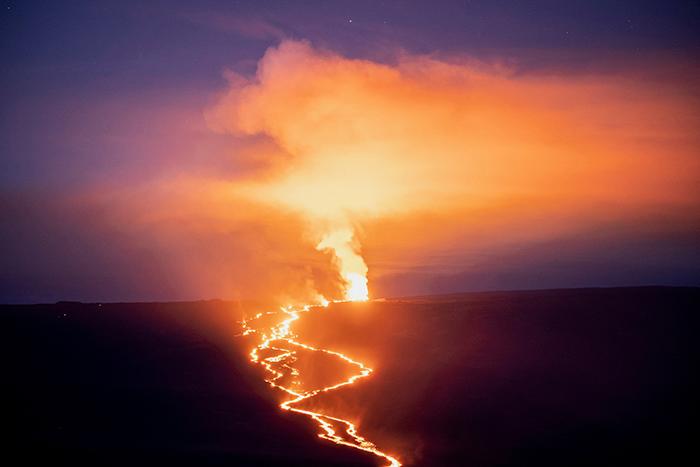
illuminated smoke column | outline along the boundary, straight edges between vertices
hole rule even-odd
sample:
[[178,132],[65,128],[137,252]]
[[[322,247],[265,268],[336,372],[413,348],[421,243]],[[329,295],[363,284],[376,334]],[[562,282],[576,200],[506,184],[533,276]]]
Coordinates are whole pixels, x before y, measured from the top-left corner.
[[364,301],[369,299],[368,283],[367,276],[368,269],[364,260],[358,251],[359,247],[354,237],[353,231],[349,227],[336,230],[326,234],[317,246],[318,250],[331,250],[336,259],[338,269],[345,283],[344,290],[344,299],[350,301]]

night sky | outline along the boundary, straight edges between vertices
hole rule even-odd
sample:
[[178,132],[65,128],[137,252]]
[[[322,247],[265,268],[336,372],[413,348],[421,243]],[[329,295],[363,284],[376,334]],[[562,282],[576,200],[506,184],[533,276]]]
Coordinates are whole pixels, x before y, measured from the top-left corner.
[[[673,166],[674,148],[684,148],[677,197],[656,203],[654,196],[667,194],[675,172],[634,199],[634,208],[610,209],[607,215],[588,215],[580,202],[570,219],[559,212],[521,210],[500,228],[499,241],[463,219],[451,227],[456,211],[422,213],[419,221],[405,213],[376,216],[361,224],[371,286],[380,295],[410,295],[475,290],[659,284],[700,286],[700,201],[698,163],[698,65],[700,45],[700,4],[696,2],[589,1],[200,1],[1,2],[0,14],[0,98],[0,302],[39,302],[65,299],[115,301],[250,297],[284,287],[286,277],[304,269],[311,253],[300,252],[304,237],[288,213],[246,208],[243,220],[211,215],[195,221],[204,206],[240,215],[239,204],[223,207],[203,194],[211,184],[259,177],[269,163],[264,150],[255,157],[238,155],[274,141],[272,134],[238,136],[214,130],[206,115],[240,76],[251,77],[268,49],[286,41],[299,41],[348,60],[357,59],[394,67],[405,57],[426,57],[447,63],[473,61],[509,69],[511,80],[547,80],[605,83],[621,77],[657,90],[644,95],[666,99],[657,107],[672,110],[650,117],[650,124],[681,128],[672,145],[643,143],[669,158],[659,164]],[[324,267],[314,256],[310,274],[321,283]],[[169,186],[187,191],[187,201],[174,201]],[[607,197],[596,200],[598,212],[611,206]],[[425,218],[440,231],[440,236],[425,228]],[[392,234],[408,240],[387,244]],[[605,122],[606,131],[615,132],[615,123]],[[251,276],[266,278],[260,287]],[[270,270],[284,268],[279,278]],[[633,94],[619,100],[637,101]],[[519,235],[524,229],[538,234]]]

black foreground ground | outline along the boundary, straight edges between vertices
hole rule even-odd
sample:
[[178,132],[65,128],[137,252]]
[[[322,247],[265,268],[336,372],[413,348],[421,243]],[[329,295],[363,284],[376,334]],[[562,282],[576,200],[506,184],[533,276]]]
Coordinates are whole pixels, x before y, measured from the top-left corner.
[[[698,416],[695,376],[700,288],[621,288],[463,294],[360,304],[339,304],[322,313],[303,316],[298,329],[308,341],[349,353],[370,363],[377,371],[369,381],[322,401],[347,416],[361,415],[362,432],[410,464],[427,466],[630,465],[653,462],[662,465],[692,465],[697,459],[690,434]],[[32,465],[41,460],[56,465],[213,465],[290,466],[377,465],[373,457],[328,444],[315,437],[315,427],[301,418],[280,412],[275,405],[279,396],[262,383],[258,370],[247,363],[245,352],[252,342],[238,336],[237,320],[254,306],[214,301],[164,304],[60,304],[0,307],[0,337],[3,359],[3,457],[21,461],[12,465]]]

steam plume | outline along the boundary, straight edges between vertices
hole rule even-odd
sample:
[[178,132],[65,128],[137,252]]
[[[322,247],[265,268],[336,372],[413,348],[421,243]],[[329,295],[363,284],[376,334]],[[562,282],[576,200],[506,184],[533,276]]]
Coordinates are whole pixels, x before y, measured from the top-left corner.
[[[519,219],[531,212],[554,219],[564,211],[571,226],[596,216],[594,206],[609,204],[611,212],[627,214],[652,206],[682,203],[695,197],[698,184],[698,160],[691,156],[698,143],[692,129],[698,115],[676,89],[652,90],[623,76],[519,76],[506,68],[462,61],[448,62],[422,56],[402,56],[394,66],[350,59],[295,41],[285,41],[265,53],[253,78],[230,74],[230,88],[207,114],[211,128],[240,136],[264,136],[284,155],[265,175],[237,182],[230,188],[236,195],[267,206],[283,206],[304,218],[314,244],[321,250],[332,250],[344,288],[345,299],[365,294],[367,266],[360,255],[353,225],[420,212],[448,213],[455,225],[464,226],[466,215],[477,225],[489,218]],[[677,115],[672,123],[658,119],[660,115]],[[561,226],[539,228],[554,231]]]

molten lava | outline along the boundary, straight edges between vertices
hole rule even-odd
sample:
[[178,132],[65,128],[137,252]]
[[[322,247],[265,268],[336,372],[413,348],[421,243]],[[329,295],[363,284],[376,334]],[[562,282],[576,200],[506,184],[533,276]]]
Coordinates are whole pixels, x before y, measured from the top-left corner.
[[[259,343],[249,353],[252,362],[262,365],[271,376],[265,380],[270,386],[281,390],[291,396],[279,405],[282,409],[308,416],[316,422],[321,430],[318,436],[331,442],[371,453],[386,460],[388,466],[399,467],[401,464],[397,458],[379,450],[375,444],[359,435],[356,426],[350,421],[324,413],[303,409],[296,406],[320,394],[353,384],[372,373],[372,369],[346,355],[329,349],[317,348],[299,341],[297,336],[292,331],[292,324],[299,319],[300,313],[313,311],[329,305],[328,300],[319,296],[319,306],[305,305],[298,307],[286,306],[277,311],[258,314],[241,322],[245,335],[257,334],[260,338]],[[367,267],[353,240],[353,232],[349,229],[340,229],[327,234],[316,247],[320,250],[330,250],[334,253],[341,275],[345,282],[345,300],[350,301],[365,301],[369,298],[366,275]],[[351,376],[334,384],[310,389],[299,389],[308,387],[303,382],[303,375],[295,365],[301,352],[311,352],[322,353],[340,360],[358,370]],[[272,325],[256,324],[280,314],[281,319]]]

